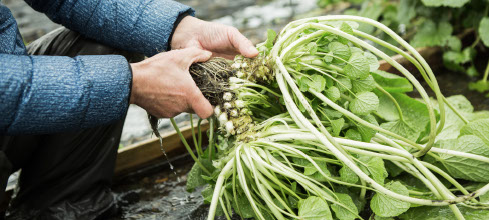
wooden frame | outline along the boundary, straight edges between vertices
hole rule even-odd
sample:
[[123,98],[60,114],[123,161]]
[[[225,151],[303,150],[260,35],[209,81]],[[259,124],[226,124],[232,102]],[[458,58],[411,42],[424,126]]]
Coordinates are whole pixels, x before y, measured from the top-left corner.
[[[156,161],[167,160],[162,151],[159,139],[155,137],[123,148],[118,150],[118,154],[115,169],[115,175],[118,176],[126,174],[152,164],[156,162]],[[169,158],[173,157],[177,155],[186,153],[187,151],[178,134],[174,131],[162,135],[163,141],[163,146],[166,153]],[[192,133],[190,125],[185,127],[181,128],[181,132],[191,147],[193,147]],[[203,135],[203,142],[206,143],[207,139],[206,131],[210,128],[208,123],[203,123],[201,126],[201,131]],[[193,132],[197,133],[199,129],[195,128]]]

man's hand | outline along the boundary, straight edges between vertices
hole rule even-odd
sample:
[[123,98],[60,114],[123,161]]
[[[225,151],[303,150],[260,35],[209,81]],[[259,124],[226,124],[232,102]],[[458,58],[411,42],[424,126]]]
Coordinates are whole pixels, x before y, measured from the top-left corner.
[[236,55],[241,54],[246,57],[254,57],[259,54],[257,50],[250,41],[239,32],[236,28],[220,24],[204,21],[191,16],[187,16],[181,20],[181,21],[176,28],[171,41],[171,49],[180,49],[192,47],[195,47],[210,51],[212,52],[214,57],[223,57],[229,59],[233,59]]
[[211,53],[194,47],[180,50],[174,50],[158,54],[141,62],[131,64],[133,75],[132,89],[130,103],[138,105],[146,110],[151,114],[159,118],[166,118],[173,117],[182,112],[194,112],[201,118],[207,118],[211,116],[213,112],[212,106],[203,95],[193,80],[189,72],[190,65],[196,62],[202,62],[206,61],[211,57]]

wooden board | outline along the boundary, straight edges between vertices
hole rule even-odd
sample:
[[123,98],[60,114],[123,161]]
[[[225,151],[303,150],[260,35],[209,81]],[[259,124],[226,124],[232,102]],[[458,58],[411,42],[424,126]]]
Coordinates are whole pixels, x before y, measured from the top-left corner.
[[[442,53],[441,48],[437,47],[426,47],[422,48],[418,48],[417,50],[420,54],[426,61],[431,67],[432,69],[438,67],[439,65],[443,65],[441,53]],[[418,71],[414,65],[412,64],[405,58],[401,55],[400,54],[390,57],[392,58],[408,70],[414,75],[416,76],[418,73]],[[392,73],[400,73],[395,68],[384,60],[379,61],[380,66],[378,70],[381,70]]]
[[[166,160],[161,148],[159,138],[153,138],[148,140],[128,146],[119,150],[118,153],[115,170],[115,175],[120,176],[139,169],[145,166],[152,164],[156,161]],[[175,156],[186,152],[186,149],[178,134],[174,131],[163,135],[163,146],[167,155],[170,159]],[[193,150],[193,144],[191,126],[181,128],[181,131],[184,136]],[[203,135],[203,142],[207,141],[206,131],[210,128],[208,123],[203,123],[201,127]],[[197,133],[196,127],[194,132]]]

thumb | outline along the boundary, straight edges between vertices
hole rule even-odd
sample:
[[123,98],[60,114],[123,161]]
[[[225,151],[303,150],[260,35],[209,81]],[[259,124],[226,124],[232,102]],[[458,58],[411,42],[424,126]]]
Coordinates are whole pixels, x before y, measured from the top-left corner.
[[246,57],[251,58],[257,56],[259,52],[258,51],[249,39],[248,39],[240,33],[237,29],[233,28],[228,32],[229,36],[228,36],[234,48],[236,48],[239,52],[241,54]]
[[213,110],[212,106],[209,101],[205,98],[200,90],[196,87],[195,88],[192,97],[189,104],[194,112],[201,118],[204,119],[209,117],[213,115]]

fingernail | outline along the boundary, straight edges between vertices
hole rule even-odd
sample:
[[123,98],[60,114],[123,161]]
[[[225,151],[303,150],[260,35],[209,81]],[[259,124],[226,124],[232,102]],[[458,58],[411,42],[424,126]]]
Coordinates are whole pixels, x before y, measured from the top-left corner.
[[258,50],[253,46],[252,46],[248,48],[248,52],[251,54],[257,54],[258,52]]
[[212,52],[208,51],[205,51],[205,55],[208,57],[212,56]]

